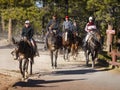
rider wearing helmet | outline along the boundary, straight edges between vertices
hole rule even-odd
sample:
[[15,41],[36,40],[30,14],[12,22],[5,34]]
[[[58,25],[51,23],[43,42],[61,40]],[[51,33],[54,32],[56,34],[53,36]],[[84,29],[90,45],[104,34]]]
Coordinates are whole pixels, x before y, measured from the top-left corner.
[[25,24],[22,30],[22,34],[21,35],[23,39],[27,38],[26,39],[31,41],[31,42],[34,47],[32,38],[34,33],[34,29],[31,27],[30,22],[31,21],[27,20],[26,19]]
[[89,32],[96,29],[96,26],[93,21],[93,17],[90,16],[89,19],[89,21],[86,26],[85,29],[86,32]]
[[87,32],[87,36],[85,37],[85,41],[84,46],[86,46],[86,43],[89,37],[90,37],[94,30],[96,30],[96,26],[93,21],[93,17],[90,16],[89,18],[89,22],[86,24],[85,31]]
[[[32,45],[33,49],[37,56],[39,56],[38,49],[37,51],[37,46],[35,40],[32,38],[34,34],[34,30],[30,24],[30,21],[28,20],[26,20],[23,28],[22,31],[21,35],[23,40],[27,40],[30,45]],[[16,51],[16,59],[18,59],[18,51]]]

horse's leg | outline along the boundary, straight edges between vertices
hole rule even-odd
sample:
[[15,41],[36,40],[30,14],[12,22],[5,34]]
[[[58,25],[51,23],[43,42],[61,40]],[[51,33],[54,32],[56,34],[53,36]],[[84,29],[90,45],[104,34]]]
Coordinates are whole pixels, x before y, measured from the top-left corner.
[[26,79],[26,75],[25,70],[26,72],[26,65],[28,60],[26,59],[24,60],[23,69],[23,79],[25,80]]
[[66,58],[68,61],[68,56],[69,50],[67,47],[66,52]]
[[92,59],[92,68],[94,68],[94,53],[95,52],[91,53]]
[[64,46],[63,51],[63,55],[64,53],[63,57],[65,61],[66,59],[66,55],[65,57],[66,52],[66,48]]
[[89,57],[91,53],[89,50],[87,53],[87,64],[88,62],[87,66],[89,63]]
[[75,44],[72,44],[71,47],[71,54],[74,60],[76,59],[75,56],[75,52],[76,54],[75,49]]
[[53,58],[53,51],[50,52],[51,58],[51,63],[52,69],[54,67]]
[[98,55],[98,52],[96,51],[94,51],[92,57],[92,68],[96,67],[95,66],[95,61]]
[[89,53],[86,49],[85,51],[85,55],[86,59],[86,66],[88,66],[89,62]]
[[28,71],[29,59],[27,57],[26,61],[25,70],[25,78],[29,77],[28,76]]
[[26,66],[26,73],[28,73],[28,71],[29,59],[27,59]]
[[78,55],[78,48],[79,50],[78,42],[75,46],[76,58]]
[[78,55],[78,44],[75,44],[75,47],[74,54],[75,52],[74,56],[75,61]]
[[30,59],[30,75],[32,75],[32,66],[34,62],[34,58],[32,56]]
[[19,59],[19,68],[23,79],[24,76],[22,68],[22,59]]
[[74,47],[75,47],[73,43],[71,46],[71,54],[73,57],[74,53]]
[[57,66],[57,62],[58,54],[58,50],[56,50],[55,55],[55,69]]

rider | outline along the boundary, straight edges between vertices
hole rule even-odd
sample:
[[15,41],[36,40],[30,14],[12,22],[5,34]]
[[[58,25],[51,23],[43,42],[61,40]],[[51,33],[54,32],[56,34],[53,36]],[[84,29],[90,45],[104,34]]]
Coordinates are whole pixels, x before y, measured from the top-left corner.
[[46,27],[47,32],[45,38],[45,44],[44,48],[47,49],[48,48],[47,44],[47,40],[48,34],[52,31],[56,33],[58,35],[60,31],[59,28],[60,24],[57,18],[57,15],[55,13],[52,17],[52,18],[49,22]]
[[76,33],[76,36],[80,35],[79,34],[79,29],[81,28],[79,28],[77,23],[74,19],[73,24],[72,29],[73,27],[73,33]]
[[73,32],[72,34],[73,27],[72,23],[69,19],[69,16],[67,16],[66,15],[65,20],[63,23],[63,36],[67,30],[70,36],[71,40],[73,40]]
[[98,29],[96,27],[96,26],[93,21],[93,17],[90,16],[89,19],[89,21],[86,25],[85,30],[87,33],[87,35],[85,39],[84,46],[86,46],[88,39],[91,35],[93,35],[94,30]]
[[69,16],[67,16],[66,15],[65,20],[63,23],[63,31],[64,33],[67,29],[68,30],[72,32],[72,23],[69,19]]
[[[26,19],[25,24],[22,30],[22,34],[21,35],[23,40],[27,40],[30,45],[32,45],[33,49],[37,56],[39,56],[38,49],[37,51],[37,46],[33,38],[32,38],[34,34],[34,29],[31,27],[30,22],[31,21],[27,20]],[[16,59],[18,59],[18,52],[16,50]]]

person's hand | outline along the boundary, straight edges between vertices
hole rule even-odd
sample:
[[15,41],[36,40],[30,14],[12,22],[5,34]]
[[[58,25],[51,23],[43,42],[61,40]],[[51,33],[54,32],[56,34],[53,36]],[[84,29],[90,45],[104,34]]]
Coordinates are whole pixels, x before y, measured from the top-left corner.
[[52,27],[49,27],[49,30],[52,30]]

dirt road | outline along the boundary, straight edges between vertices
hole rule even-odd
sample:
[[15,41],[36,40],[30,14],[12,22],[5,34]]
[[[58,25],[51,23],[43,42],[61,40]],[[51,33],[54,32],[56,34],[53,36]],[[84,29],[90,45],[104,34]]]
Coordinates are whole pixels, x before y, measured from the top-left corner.
[[29,77],[28,81],[26,82],[19,81],[21,77],[18,66],[18,61],[13,60],[13,58],[10,54],[10,53],[13,49],[13,46],[9,46],[2,45],[4,46],[0,46],[0,62],[1,60],[0,67],[0,90],[64,90],[62,89],[67,90],[120,90],[120,84],[119,86],[120,80],[120,73],[116,71],[111,70],[102,68],[91,69],[90,67],[85,67],[84,64],[85,63],[84,60],[83,54],[81,51],[78,58],[76,61],[72,60],[70,61],[72,62],[66,62],[63,60],[63,56],[61,55],[58,56],[58,68],[56,69],[52,69],[50,63],[50,59],[49,52],[42,50],[43,47],[40,44],[39,47],[40,57],[36,57],[35,59],[35,63],[33,66],[33,75]]

